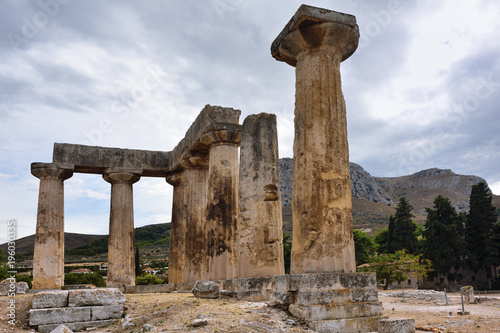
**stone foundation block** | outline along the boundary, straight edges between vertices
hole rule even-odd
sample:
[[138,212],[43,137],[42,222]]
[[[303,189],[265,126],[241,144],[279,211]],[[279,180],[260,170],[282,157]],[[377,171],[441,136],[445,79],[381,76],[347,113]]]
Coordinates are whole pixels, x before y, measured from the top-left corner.
[[96,289],[70,290],[68,296],[68,306],[71,307],[91,306],[108,305],[116,305],[125,303],[125,297],[119,289],[115,288],[100,288]]
[[42,309],[31,309],[29,312],[29,325],[32,326],[48,324],[55,324],[68,323],[90,321],[91,315],[91,311],[89,307],[85,308],[81,307],[74,308],[64,308]]
[[220,292],[218,283],[211,281],[210,281],[201,280],[196,282],[194,286],[192,291],[194,295],[195,296],[201,298],[206,298],[210,299],[219,298],[220,296]]
[[245,290],[243,291],[237,291],[236,294],[237,299],[242,300],[244,300],[250,302],[263,302],[268,300],[268,291],[266,290]]
[[64,325],[59,325],[53,330],[49,333],[73,333],[73,331],[66,326]]
[[[65,326],[71,330],[76,332],[85,330],[88,328],[103,327],[111,325],[117,322],[117,319],[108,320],[94,321],[83,322],[65,323]],[[51,324],[49,325],[42,325],[38,326],[38,332],[43,333],[50,333],[61,324]]]
[[332,303],[336,304],[341,303],[345,303],[351,301],[351,295],[349,289],[338,289],[334,290],[326,290],[304,291],[298,291],[297,305],[309,305],[328,304]]
[[288,292],[275,291],[271,291],[269,294],[269,305],[272,306],[279,307],[284,309],[288,309],[288,307],[293,301],[292,293]]
[[378,330],[379,333],[414,333],[416,329],[415,328],[415,323],[414,319],[396,318],[389,318],[380,320]]
[[91,321],[95,321],[111,319],[117,319],[121,318],[121,316],[123,309],[123,305],[112,305],[108,306],[102,306],[90,307],[91,311]]
[[375,273],[312,273],[310,274],[297,274],[277,276],[273,277],[276,289],[280,291],[310,291],[330,289],[351,289],[355,288],[360,289],[366,288],[368,289],[372,288],[376,289],[376,278]]
[[310,322],[309,327],[314,330],[321,333],[347,333],[370,332],[376,332],[378,328],[379,324],[379,317],[364,317],[366,318],[343,319],[334,320],[318,321]]
[[48,291],[40,292],[34,295],[32,305],[32,309],[60,308],[68,306],[68,291],[53,290],[55,291]]
[[378,300],[378,291],[375,287],[371,289],[351,289],[350,292],[351,301],[354,302],[377,302]]
[[380,316],[383,312],[383,308],[381,302],[370,302],[368,303],[362,302],[356,303],[333,304],[311,305],[306,306],[293,304],[289,306],[289,311],[295,316],[306,321],[316,321],[340,319],[363,317],[367,317]]

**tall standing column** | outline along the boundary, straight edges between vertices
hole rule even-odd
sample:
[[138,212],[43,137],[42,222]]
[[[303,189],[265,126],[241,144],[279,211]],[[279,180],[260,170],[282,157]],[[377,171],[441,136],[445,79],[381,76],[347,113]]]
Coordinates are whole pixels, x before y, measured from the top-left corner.
[[184,282],[185,255],[186,227],[188,211],[188,191],[187,170],[183,170],[183,171],[171,174],[167,176],[166,181],[170,184],[174,186],[173,195],[173,201],[170,236],[169,265],[169,271],[168,273],[169,283],[180,283]]
[[257,115],[250,115],[244,121],[242,127],[240,154],[239,193],[238,238],[238,278],[251,277],[262,277],[284,274],[283,243],[281,200],[279,176],[279,164],[276,116],[271,114],[262,113]]
[[238,148],[241,134],[239,126],[233,129],[219,130],[206,133],[200,140],[210,146],[209,155],[209,169],[207,215],[207,261],[208,279],[214,280],[229,279],[235,278],[237,261],[236,239],[238,206]]
[[34,249],[33,272],[33,289],[59,289],[64,283],[64,188],[63,181],[71,177],[74,174],[72,168],[66,167],[60,167],[51,163],[31,163],[31,173],[40,180],[36,231]]
[[131,286],[135,285],[134,233],[133,189],[132,185],[139,180],[143,170],[136,170],[116,168],[106,170],[103,174],[103,178],[111,184],[110,222],[109,227],[108,256],[108,279],[107,286],[114,287]]
[[208,161],[203,158],[191,158],[182,162],[183,166],[188,169],[187,174],[187,215],[185,239],[185,264],[183,282],[195,282],[199,280],[207,279],[206,257],[207,247],[207,238],[206,234],[207,226],[207,202],[208,180]]
[[303,5],[273,43],[271,50],[275,58],[296,67],[295,127],[292,208],[293,214],[292,273],[325,272],[355,272],[355,257],[352,230],[352,211],[345,103],[341,88],[340,62],[347,59],[357,48],[359,37],[358,27],[354,16]]

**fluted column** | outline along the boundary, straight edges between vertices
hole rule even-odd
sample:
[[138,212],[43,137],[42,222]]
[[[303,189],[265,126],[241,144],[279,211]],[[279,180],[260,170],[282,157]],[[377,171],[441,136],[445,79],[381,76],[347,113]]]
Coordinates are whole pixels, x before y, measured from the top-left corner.
[[355,272],[355,259],[352,229],[352,213],[345,101],[341,90],[340,63],[347,58],[356,50],[359,38],[358,27],[354,16],[307,6],[302,6],[272,45],[272,53],[275,58],[296,67],[295,131],[292,203],[293,219],[293,233],[291,273],[323,272]]
[[108,256],[108,279],[107,286],[112,287],[132,286],[135,285],[134,234],[133,189],[132,184],[138,181],[142,173],[142,170],[137,170],[116,168],[106,170],[103,174],[103,179],[111,184],[110,222],[109,227]]
[[49,163],[31,163],[31,173],[40,180],[36,231],[34,249],[33,272],[33,289],[59,289],[64,283],[64,188],[63,181],[69,178],[73,175],[73,170],[69,167],[61,167],[55,164]]
[[184,282],[185,255],[186,233],[187,229],[186,228],[188,213],[188,190],[187,169],[179,172],[174,173],[167,176],[166,181],[170,184],[174,186],[170,238],[169,263],[169,271],[168,273],[169,283],[180,283]]
[[185,265],[184,269],[183,282],[195,282],[199,280],[207,279],[207,268],[206,264],[207,246],[207,202],[208,180],[208,161],[204,158],[190,158],[183,161],[181,165],[187,169],[187,215],[185,239]]
[[210,146],[209,153],[209,168],[207,214],[207,260],[208,280],[232,279],[236,276],[237,256],[236,244],[238,201],[238,176],[239,172],[238,161],[238,148],[241,134],[239,128],[232,130],[219,130],[206,133],[201,139],[203,143]]
[[281,200],[279,174],[279,161],[276,116],[271,114],[262,113],[257,115],[250,115],[244,121],[242,127],[240,154],[239,193],[238,237],[238,278],[251,277],[262,277],[284,274],[283,243]]

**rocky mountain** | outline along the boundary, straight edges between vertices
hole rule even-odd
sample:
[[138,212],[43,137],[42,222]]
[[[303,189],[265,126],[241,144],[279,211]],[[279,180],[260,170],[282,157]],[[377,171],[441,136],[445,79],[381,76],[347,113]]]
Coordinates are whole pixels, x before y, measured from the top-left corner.
[[[471,175],[459,175],[448,169],[439,169],[435,168],[421,171],[411,175],[398,177],[373,177],[359,165],[355,163],[350,163],[350,173],[353,209],[353,219],[355,227],[374,233],[378,229],[387,225],[389,216],[395,212],[395,207],[401,197],[405,196],[414,207],[415,220],[419,223],[424,223],[426,216],[425,208],[433,206],[434,199],[439,195],[448,197],[458,211],[469,211],[469,198],[472,186],[480,182],[486,182],[483,178]],[[291,211],[290,207],[291,203],[293,160],[289,158],[282,158],[280,162],[280,172],[281,190],[285,230],[291,229]],[[500,209],[500,196],[493,195],[493,204]]]

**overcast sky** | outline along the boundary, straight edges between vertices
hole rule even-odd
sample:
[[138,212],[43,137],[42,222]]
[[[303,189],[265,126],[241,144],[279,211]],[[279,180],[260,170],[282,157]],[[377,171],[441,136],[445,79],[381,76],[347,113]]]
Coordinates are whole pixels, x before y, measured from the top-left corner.
[[[235,107],[243,112],[241,120],[249,114],[268,112],[278,115],[280,157],[292,157],[295,72],[291,66],[272,59],[269,46],[302,3],[294,0],[124,1],[42,0],[38,1],[2,0],[0,6],[0,242],[6,242],[7,220],[18,220],[18,238],[35,233],[37,202],[39,180],[30,174],[30,162],[51,162],[54,142],[169,151],[177,144],[205,104]],[[341,67],[344,94],[346,98],[351,161],[359,164],[374,176],[399,176],[434,167],[450,169],[459,174],[475,175],[485,178],[495,194],[500,194],[500,20],[500,3],[496,1],[463,1],[311,0],[308,4],[356,15],[361,34],[360,47]],[[65,232],[104,234],[108,232],[110,185],[97,175],[76,174],[65,182]],[[134,187],[135,226],[171,221],[171,189],[163,178],[142,178]]]

